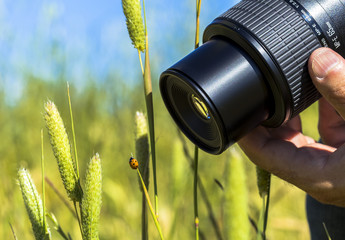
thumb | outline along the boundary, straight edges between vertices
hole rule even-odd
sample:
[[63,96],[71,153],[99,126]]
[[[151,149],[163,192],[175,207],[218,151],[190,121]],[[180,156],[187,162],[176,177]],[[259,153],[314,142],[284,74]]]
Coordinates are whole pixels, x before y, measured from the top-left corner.
[[310,57],[308,65],[310,75],[315,86],[323,96],[337,111],[341,115],[344,120],[345,118],[345,60],[339,54],[328,48],[321,48],[314,51]]

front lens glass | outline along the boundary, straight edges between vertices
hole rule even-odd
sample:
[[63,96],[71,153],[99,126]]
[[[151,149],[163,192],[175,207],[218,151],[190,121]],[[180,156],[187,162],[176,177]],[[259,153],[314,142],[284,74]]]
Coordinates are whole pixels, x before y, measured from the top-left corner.
[[204,102],[199,99],[195,94],[192,94],[191,96],[193,105],[202,118],[206,119],[210,119],[210,115],[208,110]]

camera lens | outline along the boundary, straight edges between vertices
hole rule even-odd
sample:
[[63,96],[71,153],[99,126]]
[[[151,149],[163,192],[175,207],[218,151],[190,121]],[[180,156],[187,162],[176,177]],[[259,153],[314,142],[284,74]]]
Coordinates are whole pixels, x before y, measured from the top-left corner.
[[162,73],[160,80],[161,95],[170,114],[180,128],[189,139],[202,149],[213,154],[219,154],[247,133],[260,124],[270,127],[276,127],[280,126],[315,102],[320,96],[309,78],[307,67],[307,61],[312,51],[320,47],[329,47],[345,57],[345,0],[243,0],[217,18],[205,29],[203,38],[204,44]]

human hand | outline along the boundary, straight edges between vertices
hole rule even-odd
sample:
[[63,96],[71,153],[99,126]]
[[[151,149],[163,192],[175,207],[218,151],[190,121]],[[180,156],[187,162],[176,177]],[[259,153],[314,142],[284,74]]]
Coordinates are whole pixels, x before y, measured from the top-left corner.
[[329,49],[325,48],[321,48],[314,51],[309,60],[308,66],[310,75],[314,84],[323,97],[319,101],[319,132],[324,144],[317,143],[311,138],[302,134],[300,118],[296,117],[283,126],[275,129],[270,129],[260,126],[253,130],[239,141],[239,145],[250,159],[256,164],[262,168],[291,183],[305,191],[320,202],[341,206],[345,206],[345,95],[345,61],[340,55]]

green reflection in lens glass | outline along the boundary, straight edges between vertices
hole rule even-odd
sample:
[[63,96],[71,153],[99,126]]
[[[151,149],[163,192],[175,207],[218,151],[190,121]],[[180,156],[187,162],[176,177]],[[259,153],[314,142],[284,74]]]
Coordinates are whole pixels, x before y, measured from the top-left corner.
[[191,95],[192,101],[193,103],[195,108],[200,115],[205,119],[210,119],[210,115],[208,110],[204,102],[199,99],[198,97],[193,94]]

